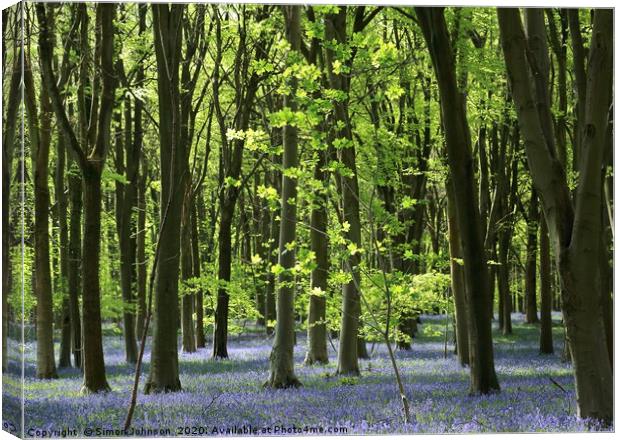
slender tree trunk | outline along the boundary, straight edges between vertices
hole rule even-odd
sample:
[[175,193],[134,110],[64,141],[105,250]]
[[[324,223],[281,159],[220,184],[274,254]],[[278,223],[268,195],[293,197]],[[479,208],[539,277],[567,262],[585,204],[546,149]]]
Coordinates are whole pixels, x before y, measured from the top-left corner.
[[[354,147],[349,118],[347,101],[334,101],[334,113],[336,124],[342,126],[338,131],[337,138],[346,141],[346,146],[340,150],[340,161],[351,173],[351,175],[340,175],[343,212],[343,220],[350,225],[346,235],[347,242],[361,250],[361,228],[359,208],[359,193],[356,160],[356,152]],[[338,374],[349,375],[359,375],[358,356],[358,338],[359,318],[361,310],[359,287],[360,283],[359,265],[361,261],[359,251],[350,252],[344,267],[351,275],[351,280],[343,286],[343,293],[340,338],[338,357]],[[347,8],[341,5],[337,13],[327,14],[325,25],[325,35],[328,40],[334,39],[340,44],[347,44],[346,30]],[[335,72],[333,65],[336,59],[336,55],[333,49],[327,49],[326,54],[327,67],[331,88],[347,93],[349,89],[349,79],[343,75]]]
[[489,291],[488,272],[480,222],[480,214],[476,199],[470,134],[466,114],[466,104],[457,87],[454,60],[445,54],[453,54],[442,8],[415,8],[428,46],[439,86],[441,110],[455,200],[457,220],[461,237],[468,304],[468,315],[470,351],[470,393],[475,394],[486,394],[499,389],[499,385],[495,371],[494,365],[490,310],[489,303],[491,296]]
[[71,319],[68,290],[68,239],[67,206],[67,196],[65,193],[65,170],[66,154],[64,141],[62,138],[62,133],[59,133],[55,181],[55,188],[57,213],[59,233],[59,242],[60,274],[59,287],[63,296],[61,314],[62,326],[61,335],[60,354],[58,366],[62,368],[71,366],[71,344],[72,338]]
[[458,226],[456,219],[456,210],[453,189],[450,180],[446,181],[448,230],[449,236],[450,265],[452,294],[455,308],[456,332],[456,345],[459,362],[463,366],[469,365],[469,339],[467,319],[467,303],[465,295],[465,283],[462,262],[462,255],[461,244]]
[[[221,205],[221,214],[218,238],[218,246],[219,250],[218,261],[218,279],[222,283],[226,283],[230,282],[231,268],[231,235],[232,221],[234,205],[230,206],[223,203]],[[227,289],[224,285],[220,285],[217,292],[217,302],[215,314],[215,319],[212,357],[216,358],[228,358],[227,346],[228,326],[228,311],[229,297]]]
[[[311,214],[311,226],[310,230],[311,250],[315,253],[317,266],[313,268],[311,276],[311,294],[309,299],[308,320],[308,350],[306,354],[305,363],[311,365],[316,363],[323,364],[328,362],[326,323],[326,298],[328,287],[329,262],[327,229],[328,223],[327,209],[326,207],[327,201],[324,193],[320,192],[316,195]],[[325,150],[317,151],[318,160],[314,170],[314,178],[319,182],[325,182],[326,176],[323,170],[325,163]]]
[[[279,248],[279,265],[282,271],[278,276],[277,315],[277,321],[274,341],[270,357],[270,376],[267,385],[276,388],[296,387],[301,385],[294,372],[295,316],[294,304],[295,294],[295,275],[293,271],[296,261],[295,249],[297,213],[297,182],[295,177],[288,176],[286,172],[296,169],[298,162],[298,127],[286,124],[283,129],[282,183]],[[292,50],[299,53],[301,42],[300,15],[302,6],[296,5],[283,6],[282,10],[285,18],[286,36]],[[283,107],[295,112],[297,108],[295,94],[297,87],[297,79],[293,76],[290,80],[290,93],[284,97]]]
[[146,165],[146,159],[142,159],[142,168],[138,186],[138,198],[137,205],[138,213],[136,239],[137,288],[137,294],[136,298],[137,302],[136,334],[141,340],[144,329],[144,324],[146,316],[146,306],[147,274],[146,243],[145,244],[146,236],[146,181],[148,169]]
[[82,224],[81,220],[82,212],[82,188],[81,177],[74,174],[80,172],[74,164],[73,169],[68,177],[71,208],[70,209],[69,247],[68,282],[69,305],[72,334],[72,348],[74,365],[79,368],[83,368],[82,357],[82,330],[79,301],[81,280],[81,246]]
[[538,198],[534,189],[530,201],[527,222],[527,252],[525,272],[525,300],[526,322],[530,324],[537,323],[538,321],[536,295],[536,272],[537,266],[536,262],[537,258],[537,235],[539,222],[538,203]]
[[127,183],[116,182],[116,201],[115,206],[116,210],[117,230],[120,254],[120,268],[121,288],[124,308],[123,313],[123,332],[124,336],[126,361],[133,364],[137,359],[137,348],[135,328],[135,296],[133,292],[136,278],[136,240],[134,232],[133,215],[134,209],[137,205],[137,192],[140,150],[135,152],[131,137],[131,107],[127,97],[124,103],[125,107],[124,111],[125,121],[124,127],[121,126],[121,117],[120,112],[117,119],[116,150],[116,161],[117,173],[126,177]]
[[542,217],[540,223],[540,286],[541,308],[540,352],[542,354],[550,354],[554,352],[552,330],[551,303],[552,299],[551,280],[551,270],[550,251],[549,238],[547,229],[546,220]]
[[160,221],[160,255],[156,275],[156,286],[154,309],[153,343],[150,375],[145,387],[145,393],[152,393],[176,391],[182,389],[179,378],[177,333],[179,320],[179,301],[178,294],[180,255],[180,233],[183,196],[182,185],[187,161],[185,147],[181,142],[179,80],[179,69],[181,56],[182,38],[180,30],[185,6],[180,4],[170,5],[152,4],[155,49],[158,71],[160,162],[162,166],[161,180]]
[[[191,189],[189,179],[186,178],[186,185],[181,224],[181,246],[180,250],[181,254],[181,278],[184,283],[193,277],[192,235],[191,214],[192,206],[190,194]],[[194,331],[193,315],[194,309],[194,293],[185,292],[182,296],[182,313],[181,317],[182,329],[182,350],[187,353],[192,353],[196,351],[196,341]]]
[[48,214],[50,203],[48,184],[48,167],[51,138],[51,121],[52,115],[48,95],[44,89],[41,91],[40,98],[41,113],[39,119],[37,112],[33,76],[28,72],[25,79],[27,104],[34,173],[34,202],[35,206],[34,237],[35,244],[34,271],[34,293],[36,298],[37,370],[37,378],[45,379],[57,378],[54,354],[53,331],[53,302],[50,266],[49,235],[49,218]]
[[[135,243],[136,255],[136,304],[137,308],[136,313],[136,336],[141,339],[144,328],[146,313],[147,266],[146,256],[145,252],[146,226],[146,182],[148,171],[148,162],[142,153],[139,157],[141,171],[136,170],[137,188],[136,203],[137,211],[137,222]],[[134,151],[142,151],[143,137],[143,127],[142,123],[143,103],[140,99],[136,99],[134,107],[134,133],[133,137]],[[146,24],[147,4],[140,4],[138,7],[139,35],[143,35],[146,30]],[[139,85],[144,81],[144,69],[141,61],[136,74],[136,80]]]
[[[22,75],[21,50],[15,49],[14,54],[14,62],[11,68],[10,82],[6,110],[6,119],[3,118],[2,149],[2,372],[6,371],[8,367],[8,361],[7,346],[9,329],[8,328],[8,298],[10,291],[10,239],[11,231],[10,216],[11,174],[14,153],[18,119]],[[8,14],[8,9],[4,9],[3,14],[3,23]]]
[[[193,205],[191,219],[192,225],[191,238],[193,265],[193,276],[199,279],[201,276],[201,262],[199,249],[198,217],[195,203],[202,203],[202,199],[197,199]],[[206,344],[204,329],[204,324],[203,293],[202,289],[199,289],[195,294],[195,302],[196,322],[195,326],[196,346],[198,348],[204,348]]]

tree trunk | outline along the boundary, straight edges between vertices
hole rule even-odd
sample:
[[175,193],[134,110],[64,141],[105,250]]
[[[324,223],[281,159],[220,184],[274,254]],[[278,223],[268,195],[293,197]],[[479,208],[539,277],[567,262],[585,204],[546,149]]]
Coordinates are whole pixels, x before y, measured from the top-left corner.
[[116,163],[117,173],[126,177],[127,183],[116,182],[115,202],[118,240],[120,253],[120,267],[121,289],[123,301],[123,327],[126,361],[133,364],[137,359],[137,348],[135,328],[135,297],[133,292],[136,278],[136,245],[135,230],[133,222],[133,215],[134,209],[137,205],[137,192],[140,150],[136,151],[131,138],[131,110],[129,99],[125,97],[125,124],[122,128],[120,112],[117,119],[116,150]]
[[[182,210],[181,229],[181,245],[180,249],[181,255],[181,277],[183,283],[193,277],[192,235],[191,214],[192,206],[190,193],[191,189],[189,179],[185,178],[185,196]],[[194,309],[194,294],[189,292],[183,292],[182,299],[182,312],[181,316],[182,330],[182,350],[187,353],[192,353],[196,351],[196,341],[194,331],[193,315]]]
[[[146,311],[147,267],[147,262],[145,253],[146,225],[146,182],[148,171],[148,163],[143,154],[139,154],[139,159],[141,170],[136,169],[137,191],[136,197],[137,217],[137,224],[135,236],[135,248],[136,256],[135,260],[136,268],[135,272],[136,280],[136,336],[141,339],[143,334]],[[134,151],[142,151],[143,143],[142,113],[144,104],[140,99],[136,99],[134,107],[134,134],[133,139],[134,147]],[[146,22],[147,6],[140,3],[139,8],[138,27],[139,35],[143,35],[146,30]],[[144,80],[144,67],[140,61],[136,75],[136,83],[141,84]]]
[[462,255],[461,244],[458,226],[456,219],[456,211],[453,189],[450,180],[446,180],[448,233],[449,237],[450,265],[452,294],[454,302],[456,327],[456,345],[459,362],[463,366],[469,365],[469,340],[467,318],[467,303],[465,295],[465,284],[462,260]]
[[152,393],[176,391],[181,389],[179,377],[177,332],[179,320],[179,298],[178,300],[180,234],[182,206],[183,200],[183,178],[187,161],[185,147],[181,142],[179,80],[179,71],[182,42],[182,35],[178,31],[181,27],[185,6],[179,5],[152,4],[155,49],[158,71],[159,119],[160,161],[162,165],[161,182],[159,263],[157,267],[154,312],[153,344],[150,375],[145,387],[145,393]]
[[37,378],[42,379],[57,378],[54,354],[53,329],[53,299],[50,266],[49,237],[49,219],[48,215],[50,200],[48,185],[48,166],[51,137],[51,112],[48,94],[43,88],[40,95],[41,114],[39,119],[37,114],[34,82],[31,73],[27,73],[25,78],[27,107],[29,122],[29,128],[33,160],[34,176],[34,211],[35,215],[34,234],[34,278],[34,293],[36,300],[36,313],[37,323],[36,327],[37,343]]
[[71,344],[72,338],[71,319],[68,289],[68,240],[67,207],[67,196],[65,193],[65,170],[66,154],[64,140],[61,133],[58,134],[56,173],[55,178],[55,189],[59,236],[59,242],[60,274],[59,287],[63,297],[61,314],[62,326],[61,334],[60,355],[58,364],[59,368],[71,367]]
[[416,8],[416,10],[433,63],[440,93],[440,103],[448,156],[448,160],[454,193],[458,226],[460,230],[465,272],[470,348],[470,393],[475,394],[486,394],[499,389],[494,363],[489,301],[491,297],[489,290],[488,273],[480,221],[480,215],[476,198],[470,134],[466,114],[466,104],[457,87],[454,60],[445,54],[453,54],[442,8]]
[[83,393],[94,393],[111,390],[106,379],[102,341],[100,292],[99,277],[99,262],[101,235],[101,172],[96,165],[83,170],[84,228],[82,251],[82,294],[84,382],[82,388]]
[[549,239],[546,222],[543,216],[540,222],[540,286],[541,308],[541,325],[539,350],[541,354],[550,354],[554,352],[552,330],[551,303],[552,298],[551,281],[551,273],[550,250]]
[[[305,359],[306,364],[311,365],[316,363],[323,364],[328,363],[326,324],[326,298],[328,287],[329,262],[327,229],[328,225],[327,204],[326,195],[320,191],[316,195],[316,200],[314,200],[311,215],[310,239],[311,243],[311,251],[315,253],[316,261],[316,267],[313,268],[311,276],[311,292],[309,300],[308,319],[308,349]],[[318,159],[314,171],[314,180],[324,183],[326,179],[326,175],[323,169],[325,165],[325,150],[317,151]]]
[[[21,61],[21,50],[15,49],[14,54],[14,63],[11,67],[11,76],[7,102],[6,115],[3,126],[2,141],[2,372],[6,371],[8,367],[8,355],[7,351],[8,333],[8,298],[10,291],[10,239],[11,229],[10,218],[11,174],[14,152],[19,111],[22,66]],[[3,19],[9,13],[7,8],[3,12]]]
[[[200,198],[193,203],[191,219],[192,225],[191,237],[193,265],[193,277],[200,279],[201,275],[201,262],[199,250],[198,217],[196,207],[196,203],[203,203]],[[201,288],[194,294],[195,300],[196,324],[195,326],[196,346],[198,348],[204,348],[206,344],[204,329],[204,325],[203,292]]]
[[137,204],[138,214],[136,238],[136,253],[137,275],[137,293],[136,297],[137,303],[136,333],[137,337],[141,339],[143,334],[146,315],[147,268],[148,262],[146,258],[146,229],[146,181],[148,170],[146,163],[146,159],[142,158],[141,174],[139,178],[138,189],[138,199]]
[[501,327],[503,335],[507,335],[512,334],[512,328],[511,313],[513,309],[510,288],[510,271],[508,258],[508,254],[511,236],[510,232],[506,230],[502,230],[499,234],[499,251],[498,255],[500,264],[498,267],[498,286],[499,294],[501,299],[500,304],[500,312],[502,316],[502,327]]
[[539,220],[538,205],[538,198],[534,189],[530,201],[530,205],[527,220],[527,252],[525,272],[525,301],[526,323],[531,324],[539,322],[537,312],[536,290],[537,250],[538,244],[537,240]]
[[231,230],[234,205],[231,206],[225,202],[221,204],[221,214],[218,238],[218,246],[219,250],[218,259],[218,279],[221,284],[218,288],[217,295],[217,303],[215,313],[213,348],[212,356],[215,358],[228,358],[227,346],[228,326],[228,311],[229,297],[225,283],[230,282],[231,268]]
[[81,222],[82,210],[82,188],[81,177],[75,174],[79,172],[74,163],[73,169],[68,177],[71,208],[70,213],[69,250],[68,281],[69,306],[72,334],[72,349],[75,367],[83,369],[82,356],[82,330],[79,301],[81,281],[81,244],[82,226]]
[[609,107],[612,94],[613,48],[613,11],[605,9],[595,9],[587,79],[585,112],[580,113],[584,129],[579,132],[581,151],[586,152],[579,164],[579,183],[575,194],[576,202],[574,206],[570,198],[570,191],[561,165],[549,147],[549,140],[536,107],[532,105],[534,101],[534,93],[528,79],[527,45],[518,9],[498,8],[501,40],[513,98],[524,137],[529,166],[534,183],[541,195],[558,264],[562,293],[562,307],[574,369],[579,416],[611,422],[613,415],[612,371],[605,343],[604,329],[600,306],[599,251],[601,228],[601,170]]
[[[270,357],[270,376],[267,385],[274,388],[297,387],[301,385],[294,372],[295,316],[294,304],[295,296],[295,275],[293,271],[296,263],[295,243],[296,237],[297,207],[297,178],[287,175],[287,171],[295,170],[298,164],[298,131],[296,126],[286,124],[283,129],[282,182],[279,247],[279,264],[281,271],[278,278],[278,288],[276,314],[277,320],[273,345]],[[282,10],[285,18],[286,36],[292,51],[299,52],[301,41],[300,16],[301,6],[297,5],[283,6]],[[293,112],[297,111],[297,105],[295,95],[297,87],[297,79],[293,76],[290,80],[290,93],[284,96],[283,108],[288,108]]]
[[[336,138],[343,140],[347,143],[340,151],[340,162],[348,169],[351,175],[339,175],[342,184],[340,188],[343,210],[343,220],[349,224],[349,228],[345,235],[348,243],[356,248],[361,250],[361,228],[359,208],[359,193],[355,150],[348,113],[348,105],[347,101],[334,100],[333,106],[336,126],[342,126],[337,133]],[[342,287],[343,294],[341,320],[340,338],[337,373],[345,375],[359,375],[358,356],[358,336],[359,318],[361,310],[359,289],[360,283],[359,265],[361,261],[359,251],[352,251],[345,264],[345,270],[351,274],[351,280]],[[335,39],[338,44],[347,44],[346,30],[347,6],[341,6],[337,13],[328,14],[325,19],[325,35],[328,40]],[[330,48],[326,52],[327,69],[331,88],[348,93],[349,87],[348,77],[334,71],[333,65],[336,59],[335,50]]]

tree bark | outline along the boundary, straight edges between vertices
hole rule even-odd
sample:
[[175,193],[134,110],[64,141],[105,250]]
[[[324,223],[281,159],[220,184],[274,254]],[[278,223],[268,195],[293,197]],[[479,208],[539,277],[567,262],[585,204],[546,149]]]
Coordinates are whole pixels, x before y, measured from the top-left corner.
[[551,272],[550,251],[549,238],[545,219],[541,217],[540,226],[540,286],[541,308],[541,325],[539,347],[540,354],[549,354],[554,353],[552,329],[551,304],[552,299],[551,280]]
[[58,377],[55,364],[53,334],[53,298],[50,265],[49,234],[49,219],[48,214],[50,203],[48,184],[49,171],[48,167],[51,138],[51,121],[52,115],[48,93],[43,87],[40,94],[40,115],[37,109],[33,77],[30,68],[30,63],[26,63],[24,80],[26,97],[26,108],[28,116],[30,145],[32,151],[34,175],[34,242],[34,293],[36,300],[37,370],[37,379],[50,379]]
[[[195,203],[202,203],[202,199],[199,199],[194,202],[191,216],[192,228],[191,234],[192,240],[191,239],[192,250],[193,276],[199,280],[201,276],[201,261],[199,249],[198,215]],[[194,294],[196,318],[195,330],[196,348],[204,348],[206,344],[204,329],[204,317],[203,292],[201,288]]]
[[180,4],[170,5],[152,4],[155,49],[158,71],[157,79],[159,102],[159,128],[161,175],[160,226],[160,255],[156,275],[156,285],[154,309],[153,347],[151,357],[151,371],[145,387],[145,393],[152,393],[176,391],[182,389],[179,378],[177,333],[179,320],[179,304],[178,291],[180,260],[180,233],[183,198],[183,180],[187,161],[185,147],[181,141],[179,68],[181,59],[182,37],[180,32],[185,6]]
[[601,201],[601,170],[612,83],[613,14],[611,10],[595,9],[586,88],[586,101],[580,147],[584,154],[579,164],[579,182],[576,192],[575,210],[570,199],[569,188],[561,165],[548,146],[543,125],[536,107],[534,94],[528,76],[526,49],[527,44],[518,9],[500,8],[498,12],[502,45],[511,88],[526,146],[526,152],[533,180],[541,196],[558,264],[562,293],[562,307],[574,369],[578,406],[578,416],[595,418],[609,423],[613,416],[612,373],[606,346],[600,306],[600,283],[598,272],[601,225],[600,207]]
[[[342,182],[341,193],[343,211],[343,219],[349,226],[346,236],[347,241],[358,249],[361,249],[361,228],[359,208],[359,193],[356,160],[356,155],[349,118],[347,101],[334,101],[334,113],[336,126],[342,126],[337,132],[335,141],[340,141],[345,143],[340,151],[340,161],[348,170],[350,174],[338,176]],[[358,336],[359,318],[361,310],[359,286],[360,282],[359,266],[361,262],[359,252],[351,252],[345,264],[346,271],[350,273],[351,280],[342,287],[343,294],[341,320],[340,338],[337,373],[345,375],[359,375],[358,354]],[[340,6],[337,13],[329,13],[325,19],[325,35],[327,40],[335,39],[338,44],[347,44],[346,30],[347,6]],[[331,88],[348,93],[349,89],[349,80],[345,75],[335,72],[333,66],[336,56],[334,49],[327,49],[326,54],[327,69]]]
[[[297,213],[297,184],[296,177],[286,174],[296,170],[298,163],[298,130],[296,126],[289,123],[283,127],[282,182],[279,247],[279,264],[281,271],[278,277],[278,288],[276,314],[277,321],[274,341],[270,357],[270,376],[267,385],[274,388],[297,387],[301,385],[294,372],[295,314],[294,306],[295,292],[295,276],[293,272],[296,261],[295,249]],[[301,6],[296,5],[282,7],[283,14],[285,19],[286,37],[292,51],[299,52],[301,43],[300,14]],[[293,112],[297,112],[297,105],[295,95],[297,87],[297,79],[293,76],[290,80],[290,93],[284,96],[283,106]]]
[[[131,131],[132,125],[131,106],[127,96],[124,101],[124,126],[121,125],[121,116],[119,112],[116,139],[116,163],[117,173],[125,176],[127,183],[117,181],[115,194],[116,222],[120,254],[120,267],[121,289],[123,301],[123,327],[126,361],[135,365],[137,358],[137,348],[135,328],[135,301],[134,288],[136,280],[136,247],[135,224],[133,214],[137,205],[138,179],[140,159],[140,151],[132,141]],[[138,144],[139,149],[142,144]]]
[[72,171],[68,177],[69,190],[71,207],[70,212],[69,249],[68,282],[69,305],[72,334],[72,349],[74,362],[74,366],[83,369],[82,356],[82,330],[79,301],[81,280],[81,248],[82,224],[81,220],[82,214],[82,188],[81,177],[75,174],[80,172],[77,166],[72,161]]
[[526,323],[532,324],[539,322],[537,312],[536,290],[537,260],[537,247],[538,249],[537,235],[539,222],[538,203],[538,198],[534,189],[531,196],[530,204],[526,221],[527,225],[527,251],[525,273],[525,299]]
[[[191,201],[191,189],[188,177],[186,177],[184,194],[185,194],[182,210],[181,227],[181,246],[180,250],[181,254],[181,278],[182,282],[186,282],[194,276],[193,271],[192,240],[192,228],[191,211],[193,208]],[[182,312],[181,316],[182,338],[182,350],[187,353],[192,353],[196,351],[196,340],[194,332],[193,311],[194,313],[194,294],[190,292],[183,292],[182,299]]]
[[64,140],[62,137],[62,133],[58,133],[57,156],[57,160],[55,174],[55,190],[57,214],[59,234],[59,258],[60,267],[59,288],[62,294],[62,301],[61,318],[62,324],[61,335],[60,354],[58,366],[61,368],[70,367],[71,363],[72,333],[70,308],[68,290],[68,247],[67,196],[65,192],[65,180],[66,154]]
[[471,140],[466,114],[465,100],[457,88],[454,59],[445,54],[453,54],[442,8],[415,8],[430,53],[439,87],[441,112],[456,205],[457,221],[461,237],[468,304],[468,315],[470,351],[470,393],[475,394],[486,394],[500,389],[494,366],[490,310],[489,303],[491,296],[489,290],[488,273],[475,189]]
[[[10,216],[11,172],[16,143],[16,136],[21,85],[20,87],[22,69],[21,62],[21,49],[14,49],[14,60],[11,70],[10,82],[7,101],[6,116],[3,120],[2,147],[2,372],[6,371],[8,367],[8,355],[7,351],[8,335],[8,299],[10,291],[10,237],[11,231]],[[3,21],[8,14],[7,8],[3,12]]]
[[465,294],[465,284],[462,260],[461,240],[456,217],[456,203],[451,180],[446,180],[448,232],[449,236],[450,267],[452,295],[454,301],[456,328],[456,345],[458,358],[461,365],[465,366],[469,365],[469,338],[467,318],[468,314],[467,309],[467,300]]

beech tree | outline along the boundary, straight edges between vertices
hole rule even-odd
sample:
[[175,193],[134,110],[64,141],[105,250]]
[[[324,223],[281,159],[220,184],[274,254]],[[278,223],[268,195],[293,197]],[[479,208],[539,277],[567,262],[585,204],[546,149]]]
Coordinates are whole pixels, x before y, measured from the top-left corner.
[[[52,67],[53,48],[52,43],[52,30],[49,25],[46,8],[44,4],[36,4],[36,10],[40,27],[39,44],[39,52],[41,60],[42,81],[50,95],[51,104],[57,119],[80,168],[83,181],[84,227],[82,253],[82,292],[84,379],[82,391],[86,393],[93,393],[110,390],[106,378],[101,333],[101,321],[99,275],[99,260],[101,225],[101,177],[110,141],[110,125],[113,107],[115,86],[113,67],[115,4],[99,4],[96,9],[96,38],[98,50],[94,61],[102,73],[102,86],[100,90],[97,79],[91,89],[94,97],[99,103],[98,107],[91,107],[90,119],[86,137],[81,136],[79,140],[67,116],[57,84],[56,77]],[[82,35],[81,47],[85,53],[89,53],[88,41],[85,37],[88,31],[89,15],[84,4],[80,11]],[[79,80],[85,83],[87,79],[83,74]]]
[[612,92],[612,11],[603,9],[595,9],[591,46],[588,61],[585,92],[581,90],[580,99],[585,102],[579,114],[579,152],[576,165],[580,175],[573,205],[565,174],[555,152],[553,136],[549,134],[549,113],[535,103],[547,97],[543,77],[533,86],[529,78],[532,72],[539,72],[539,64],[527,56],[529,41],[524,32],[519,9],[500,8],[498,14],[502,45],[512,94],[525,142],[527,157],[534,184],[541,196],[546,220],[549,226],[561,282],[563,316],[566,323],[568,341],[573,362],[579,415],[607,421],[612,419],[611,368],[605,345],[606,341],[600,305],[601,287],[597,269],[601,228],[601,172]]

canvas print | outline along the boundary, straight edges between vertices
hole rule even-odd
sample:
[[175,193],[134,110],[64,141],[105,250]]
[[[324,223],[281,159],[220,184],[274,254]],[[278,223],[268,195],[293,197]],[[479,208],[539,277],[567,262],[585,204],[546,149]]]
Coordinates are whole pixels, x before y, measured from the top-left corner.
[[391,434],[613,431],[613,42],[613,9],[520,8],[360,5],[26,2],[2,10],[2,429],[20,438],[285,436]]

